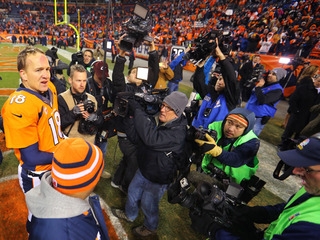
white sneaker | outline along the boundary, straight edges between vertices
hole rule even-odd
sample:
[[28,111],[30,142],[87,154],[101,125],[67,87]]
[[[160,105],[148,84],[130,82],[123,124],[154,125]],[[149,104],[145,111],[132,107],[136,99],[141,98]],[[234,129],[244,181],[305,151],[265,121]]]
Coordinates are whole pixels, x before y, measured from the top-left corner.
[[112,180],[111,182],[111,186],[114,188],[119,188],[120,186],[121,185],[116,185]]
[[109,172],[105,171],[103,171],[101,177],[102,178],[108,179],[111,178],[111,174]]

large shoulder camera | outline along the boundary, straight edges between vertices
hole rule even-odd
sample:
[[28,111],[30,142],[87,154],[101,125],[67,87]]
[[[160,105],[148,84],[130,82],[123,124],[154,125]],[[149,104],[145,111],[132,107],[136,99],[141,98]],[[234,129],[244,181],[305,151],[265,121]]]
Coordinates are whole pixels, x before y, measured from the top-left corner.
[[226,192],[222,190],[215,184],[212,185],[207,182],[200,182],[191,194],[189,191],[190,187],[187,178],[183,178],[180,180],[173,184],[171,184],[168,190],[168,202],[172,204],[176,204],[177,203],[184,207],[189,208],[193,212],[199,214],[203,212],[209,213],[213,220],[218,223],[227,228],[232,227],[232,222],[230,217],[228,214],[232,211],[234,207],[243,204],[238,197],[242,193],[243,189],[237,185],[230,184]]
[[119,45],[119,47],[123,50],[129,52],[131,52],[133,47],[139,47],[145,40],[150,42],[153,39],[147,35],[151,31],[152,27],[152,20],[150,16],[149,15],[149,10],[138,4],[136,4],[134,10],[134,15],[129,19],[125,22],[123,23],[127,36],[125,36],[123,40],[122,39]]
[[83,55],[84,54],[80,51],[77,52],[72,54],[71,57],[71,63],[70,65],[78,64],[82,64],[84,59]]
[[124,92],[118,93],[115,99],[114,104],[114,112],[118,115],[122,117],[123,117],[127,116],[129,109],[129,103],[130,99],[137,101],[141,106],[147,114],[152,115],[156,113],[160,110],[160,105],[165,97],[166,97],[168,93],[168,89],[167,88],[165,89],[150,89],[145,93],[138,93]]
[[257,64],[254,68],[252,73],[250,77],[245,84],[245,87],[249,87],[260,80],[262,78],[263,78],[265,71],[264,66],[260,64]]
[[217,46],[216,42],[216,38],[217,38],[219,43],[219,47],[224,55],[229,55],[231,48],[230,42],[231,42],[230,32],[226,31],[218,30],[212,30],[212,31],[206,34],[202,37],[200,37],[194,40],[195,47],[194,50],[190,51],[184,55],[184,59],[186,60],[190,60],[192,63],[196,64],[206,59],[213,51]]
[[[189,209],[189,214],[192,223],[191,226],[198,232],[204,234],[208,233],[204,226],[208,226],[208,223],[216,224],[233,232],[237,232],[243,235],[243,231],[247,231],[247,228],[239,230],[238,222],[233,216],[237,209],[237,208],[242,206],[249,202],[261,189],[265,183],[258,178],[253,178],[254,184],[249,184],[245,187],[244,187],[231,181],[225,190],[215,183],[204,181],[200,181],[193,190],[186,177],[182,177],[170,185],[167,192],[168,194],[168,202],[172,204],[178,204]],[[253,234],[257,229],[250,223],[247,224],[250,226]],[[251,196],[248,193],[251,189],[255,194]],[[249,240],[254,238],[245,238]]]

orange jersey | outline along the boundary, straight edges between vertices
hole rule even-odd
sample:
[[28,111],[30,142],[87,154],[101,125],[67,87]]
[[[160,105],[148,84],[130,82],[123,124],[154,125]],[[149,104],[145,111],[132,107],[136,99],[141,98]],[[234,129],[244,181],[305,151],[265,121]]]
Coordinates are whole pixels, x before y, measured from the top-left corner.
[[[60,127],[60,116],[58,110],[57,92],[53,84],[50,81],[48,91],[49,95],[49,99],[27,88],[19,88],[13,93],[12,93],[4,104],[2,110],[2,114],[5,132],[6,146],[9,148],[13,148],[16,156],[23,167],[24,163],[20,150],[37,143],[39,151],[44,152],[52,153],[57,145],[64,137]],[[51,169],[51,160],[47,159],[35,159],[30,163],[25,163],[28,165],[28,169],[39,171]]]

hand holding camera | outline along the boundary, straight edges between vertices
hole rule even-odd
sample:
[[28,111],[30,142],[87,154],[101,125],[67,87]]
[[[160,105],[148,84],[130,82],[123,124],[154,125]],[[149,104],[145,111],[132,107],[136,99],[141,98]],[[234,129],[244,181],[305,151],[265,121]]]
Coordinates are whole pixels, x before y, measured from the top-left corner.
[[205,136],[207,140],[205,140],[195,139],[195,141],[200,147],[200,151],[207,154],[211,154],[214,158],[215,157],[219,156],[222,152],[222,148],[218,146],[217,146],[216,142],[213,137],[211,137],[207,132]]
[[[82,111],[80,107],[80,104],[76,105],[75,105],[72,110],[72,112],[76,115],[81,115],[82,113]],[[81,104],[82,106],[84,105],[82,104]]]

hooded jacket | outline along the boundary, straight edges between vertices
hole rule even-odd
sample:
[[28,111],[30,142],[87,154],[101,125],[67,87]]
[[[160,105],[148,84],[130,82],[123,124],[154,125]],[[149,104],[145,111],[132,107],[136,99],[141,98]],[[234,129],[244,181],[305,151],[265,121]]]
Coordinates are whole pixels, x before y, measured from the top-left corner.
[[[85,200],[68,196],[56,191],[52,186],[52,178],[50,172],[48,172],[43,175],[40,185],[32,189],[26,193],[26,200],[28,208],[32,215],[30,227],[28,228],[29,236],[29,240],[43,239],[50,240],[60,239],[69,240],[91,240],[109,240],[108,233],[103,217],[101,217],[102,210],[97,196],[90,197]],[[96,223],[99,222],[100,226]]]
[[[229,176],[237,183],[240,183],[243,179],[249,180],[255,173],[258,168],[259,161],[257,157],[257,153],[260,145],[260,141],[256,135],[252,131],[254,125],[255,119],[254,113],[246,109],[242,108],[236,108],[227,115],[223,121],[214,122],[207,127],[210,129],[214,129],[217,133],[217,145],[223,149],[222,153],[216,158],[209,154],[205,155],[202,161],[202,167],[205,172],[209,173],[208,166],[211,162],[215,166],[222,170]],[[224,137],[223,130],[226,120],[227,116],[231,114],[240,114],[248,120],[248,125],[243,134],[237,138],[231,139]]]

